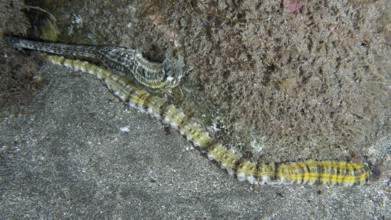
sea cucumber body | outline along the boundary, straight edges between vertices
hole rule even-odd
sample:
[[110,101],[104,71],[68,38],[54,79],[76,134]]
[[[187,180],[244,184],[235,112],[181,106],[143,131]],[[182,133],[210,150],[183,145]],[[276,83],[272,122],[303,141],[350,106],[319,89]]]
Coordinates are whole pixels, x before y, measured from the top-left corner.
[[365,183],[370,175],[370,170],[366,164],[356,163],[351,163],[340,161],[316,161],[310,160],[298,162],[276,163],[265,164],[253,162],[243,159],[241,155],[232,150],[228,149],[211,138],[208,133],[204,132],[197,123],[191,122],[190,118],[181,110],[160,97],[154,96],[137,86],[129,79],[105,69],[86,62],[68,59],[58,56],[48,55],[47,59],[53,63],[67,67],[77,71],[87,72],[96,76],[104,82],[110,90],[122,100],[127,105],[149,114],[154,117],[160,119],[165,123],[177,130],[196,146],[202,152],[206,153],[208,158],[215,161],[231,175],[235,175],[239,181],[247,180],[250,184],[269,185],[292,184],[320,184],[333,185],[338,184],[348,186]]

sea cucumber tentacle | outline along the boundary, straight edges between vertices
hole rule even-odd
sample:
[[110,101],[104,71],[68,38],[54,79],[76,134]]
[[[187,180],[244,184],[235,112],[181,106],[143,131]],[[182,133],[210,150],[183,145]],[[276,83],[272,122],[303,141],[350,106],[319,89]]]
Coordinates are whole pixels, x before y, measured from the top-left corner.
[[208,158],[215,161],[231,175],[235,175],[240,182],[246,180],[251,184],[267,185],[290,184],[307,184],[311,185],[316,183],[320,184],[333,185],[338,184],[348,186],[365,183],[370,175],[370,170],[366,164],[356,163],[351,163],[340,161],[316,161],[310,160],[299,162],[277,163],[266,164],[253,162],[243,159],[241,155],[225,147],[214,140],[196,124],[191,122],[190,118],[181,110],[160,97],[154,96],[139,87],[134,85],[130,79],[89,63],[52,55],[47,55],[47,59],[53,63],[95,75],[105,83],[113,92],[117,96],[128,105],[162,120],[173,128],[177,130],[196,146],[201,152],[205,152]]

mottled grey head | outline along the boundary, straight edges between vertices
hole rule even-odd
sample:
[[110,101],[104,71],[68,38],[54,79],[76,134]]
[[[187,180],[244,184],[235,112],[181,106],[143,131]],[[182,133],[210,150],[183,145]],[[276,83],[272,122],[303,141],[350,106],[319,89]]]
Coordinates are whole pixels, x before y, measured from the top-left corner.
[[165,59],[163,62],[163,68],[166,75],[166,80],[165,80],[168,84],[172,84],[172,88],[179,84],[180,81],[183,76],[183,69],[185,64],[184,63],[183,56],[179,55],[176,58],[172,59],[169,48],[167,50],[165,55]]

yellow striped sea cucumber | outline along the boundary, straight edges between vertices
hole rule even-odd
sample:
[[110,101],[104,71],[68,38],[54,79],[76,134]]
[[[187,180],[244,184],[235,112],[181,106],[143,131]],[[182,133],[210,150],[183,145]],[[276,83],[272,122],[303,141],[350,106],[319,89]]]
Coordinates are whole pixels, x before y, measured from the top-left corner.
[[311,185],[316,183],[329,185],[342,184],[340,185],[351,186],[357,184],[364,184],[367,180],[371,173],[369,168],[366,164],[358,163],[350,163],[342,161],[316,161],[310,160],[299,162],[277,163],[266,164],[253,162],[246,160],[238,153],[225,147],[214,140],[195,123],[192,123],[189,117],[181,110],[160,97],[154,96],[139,87],[134,85],[130,79],[112,72],[108,70],[89,63],[78,60],[67,59],[61,56],[47,55],[47,59],[53,63],[67,67],[77,71],[87,72],[102,80],[108,87],[116,95],[126,104],[131,107],[137,108],[140,112],[145,112],[156,118],[160,119],[165,123],[177,130],[198,148],[201,152],[205,153],[210,160],[214,160],[231,175],[235,175],[240,182],[246,180],[251,184],[258,185],[299,184],[307,184]]
[[[127,105],[149,114],[176,129],[199,149],[202,153],[206,154],[209,160],[214,160],[231,175],[235,176],[240,181],[247,180],[250,184],[257,185],[302,184],[323,184],[332,185],[339,184],[347,186],[358,184],[364,184],[368,179],[371,173],[369,167],[363,163],[350,163],[342,161],[316,161],[310,160],[298,162],[276,163],[267,164],[254,162],[244,159],[241,154],[225,147],[209,136],[207,132],[203,131],[199,125],[191,120],[183,111],[164,99],[153,95],[135,84],[134,79],[138,83],[145,86],[158,89],[171,88],[177,85],[181,77],[171,78],[169,71],[182,71],[183,61],[178,61],[170,67],[171,63],[160,64],[150,62],[141,57],[141,53],[137,56],[136,50],[113,47],[103,47],[99,48],[87,46],[46,43],[25,40],[20,38],[7,37],[7,39],[14,47],[30,49],[64,55],[91,57],[100,59],[110,67],[118,71],[132,74],[133,80],[120,74],[84,61],[69,59],[54,55],[45,55],[49,62],[94,75],[99,79],[102,80],[107,87]],[[104,52],[108,52],[109,56],[102,56]]]

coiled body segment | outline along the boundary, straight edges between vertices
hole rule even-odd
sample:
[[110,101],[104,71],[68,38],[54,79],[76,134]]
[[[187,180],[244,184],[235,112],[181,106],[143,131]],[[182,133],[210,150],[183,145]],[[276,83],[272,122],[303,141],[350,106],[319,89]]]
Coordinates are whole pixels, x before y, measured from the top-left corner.
[[298,162],[276,163],[265,164],[253,162],[245,159],[238,153],[223,146],[210,137],[208,133],[204,132],[197,123],[192,122],[188,116],[180,109],[171,104],[164,99],[153,95],[135,85],[130,79],[112,72],[108,70],[86,62],[68,59],[58,56],[48,55],[47,58],[50,62],[70,68],[74,70],[86,72],[91,74],[102,80],[104,84],[127,105],[149,114],[154,117],[161,120],[173,128],[177,130],[198,148],[201,152],[206,154],[209,159],[215,161],[231,175],[235,175],[239,181],[247,180],[250,184],[263,185],[296,184],[320,184],[333,185],[338,184],[348,186],[365,183],[370,175],[370,170],[366,164],[358,163],[351,163],[340,161],[316,161],[310,160]]
[[6,37],[6,40],[11,43],[14,47],[35,50],[59,55],[72,56],[97,59],[109,68],[116,71],[132,77],[136,82],[148,88],[155,89],[170,89],[177,86],[183,76],[183,57],[179,56],[176,60],[172,60],[168,49],[167,51],[163,63],[153,62],[146,60],[140,51],[123,47],[101,46],[94,46],[76,45],[57,43],[47,43],[38,41],[34,41],[13,37]]

